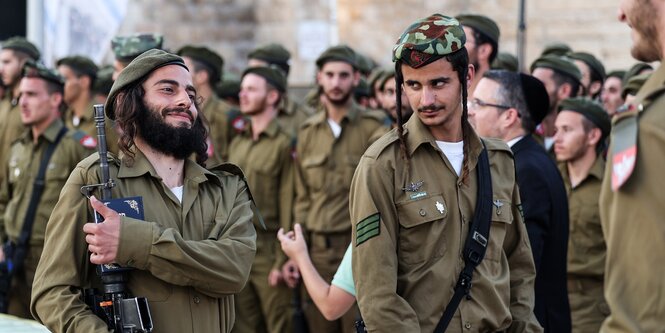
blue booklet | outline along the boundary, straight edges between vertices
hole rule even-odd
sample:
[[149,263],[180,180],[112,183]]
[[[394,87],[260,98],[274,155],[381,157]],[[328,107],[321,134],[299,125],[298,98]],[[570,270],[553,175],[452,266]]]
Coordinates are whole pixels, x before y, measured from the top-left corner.
[[[143,197],[137,196],[136,197],[116,198],[108,200],[103,200],[104,204],[115,211],[120,215],[139,220],[144,220],[144,212],[142,198]],[[105,264],[99,266],[102,275],[103,274],[114,272],[131,270],[132,268],[123,267],[117,264]],[[100,216],[96,217],[100,219]]]

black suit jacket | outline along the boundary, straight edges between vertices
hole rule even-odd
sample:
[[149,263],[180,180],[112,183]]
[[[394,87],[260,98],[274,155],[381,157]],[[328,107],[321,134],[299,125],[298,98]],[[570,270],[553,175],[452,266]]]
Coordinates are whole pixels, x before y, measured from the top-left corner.
[[571,331],[570,310],[567,293],[567,281],[566,264],[569,227],[569,215],[566,190],[558,169],[545,150],[531,135],[527,135],[513,145],[512,149],[515,159],[517,181],[520,189],[520,193],[526,226],[531,244],[536,270],[535,293],[535,314],[541,325],[545,328],[545,332],[564,333]]

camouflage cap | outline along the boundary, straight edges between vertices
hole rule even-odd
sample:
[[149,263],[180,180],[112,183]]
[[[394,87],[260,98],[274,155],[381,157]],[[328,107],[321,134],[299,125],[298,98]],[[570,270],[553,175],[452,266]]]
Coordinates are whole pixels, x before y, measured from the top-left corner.
[[264,78],[267,82],[269,84],[282,93],[286,92],[287,85],[287,81],[282,71],[274,66],[258,66],[246,68],[241,77],[241,81],[246,75],[251,74],[255,74]]
[[132,61],[119,75],[112,87],[105,105],[105,112],[108,118],[115,120],[115,100],[119,92],[126,88],[135,82],[140,80],[157,69],[169,65],[177,65],[187,68],[182,58],[178,56],[159,49],[151,49],[141,54]]
[[515,75],[519,75],[521,87],[523,92],[528,111],[535,125],[539,125],[549,112],[549,96],[543,83],[538,79],[530,75],[520,73]]
[[596,102],[583,97],[576,97],[574,98],[569,98],[565,99],[559,104],[558,109],[559,112],[564,111],[570,111],[580,113],[597,127],[601,130],[603,138],[607,137],[611,129],[611,120],[609,116],[602,106]]
[[627,95],[636,95],[643,85],[648,80],[652,73],[649,72],[631,77],[623,86],[621,94],[622,98],[625,99]]
[[592,71],[596,72],[597,76],[604,80],[606,76],[605,66],[593,55],[589,53],[585,52],[574,52],[568,54],[568,57],[577,60],[584,62]]
[[48,68],[41,63],[33,60],[28,60],[25,64],[23,68],[22,77],[33,78],[39,78],[59,85],[64,86],[65,80],[58,72],[53,69]]
[[546,55],[548,56],[543,56],[535,60],[531,65],[530,70],[532,73],[537,68],[548,68],[553,70],[563,75],[569,76],[574,79],[579,83],[581,82],[582,75],[579,69],[570,58],[561,56],[551,55]]
[[402,61],[412,67],[417,68],[421,67],[441,57],[455,52],[463,48],[466,41],[465,33],[457,19],[439,14],[433,14],[431,16],[418,20],[410,25],[402,34],[393,48],[392,57],[394,61]]
[[552,55],[563,56],[573,51],[572,50],[567,44],[559,42],[554,42],[546,45],[540,55],[540,57],[542,57],[548,55]]
[[275,65],[282,69],[288,75],[290,68],[290,61],[291,55],[289,51],[281,45],[274,43],[269,44],[258,47],[251,51],[248,55],[248,59],[257,59],[265,62],[269,64]]
[[629,80],[634,76],[640,75],[641,74],[646,71],[650,71],[649,72],[653,70],[653,68],[650,64],[641,62],[635,64],[628,69],[625,74],[622,81],[625,86]]
[[236,79],[224,79],[218,83],[215,87],[215,92],[219,98],[227,98],[231,97],[238,98],[241,82]]
[[513,72],[519,72],[519,68],[518,61],[517,57],[509,53],[503,52],[499,52],[494,60],[491,65],[491,69],[501,70],[505,70]]
[[113,66],[107,65],[98,70],[96,76],[92,89],[93,93],[99,94],[108,95],[110,91],[113,84],[113,80],[112,77],[114,69]]
[[317,59],[316,62],[317,67],[321,69],[325,63],[332,61],[340,61],[345,62],[351,65],[354,69],[358,69],[358,64],[356,52],[353,49],[346,45],[338,45],[327,48]]
[[607,78],[613,77],[618,78],[621,80],[622,80],[626,73],[626,71],[624,70],[613,70],[608,73],[606,77]]
[[152,49],[162,49],[163,36],[158,34],[135,34],[128,36],[117,36],[112,39],[111,46],[117,60],[125,62],[129,62],[146,51]]
[[41,55],[39,49],[32,43],[22,37],[16,36],[5,40],[2,44],[2,50],[7,49],[14,50],[22,52],[26,54],[34,60],[38,60]]
[[500,36],[500,30],[496,22],[488,17],[482,15],[470,14],[463,14],[456,17],[460,24],[471,28],[475,31],[480,33],[484,35],[494,42],[494,43],[498,44]]
[[86,75],[95,78],[97,74],[98,70],[98,66],[89,58],[84,56],[72,56],[68,57],[62,58],[56,62],[56,66],[64,65],[69,67],[80,75]]

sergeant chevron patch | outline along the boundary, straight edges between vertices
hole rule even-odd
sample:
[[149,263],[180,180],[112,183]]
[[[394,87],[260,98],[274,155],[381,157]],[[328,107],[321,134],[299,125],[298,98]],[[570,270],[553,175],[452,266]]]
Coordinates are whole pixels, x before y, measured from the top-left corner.
[[375,213],[362,220],[356,224],[356,247],[368,240],[380,234],[380,213]]

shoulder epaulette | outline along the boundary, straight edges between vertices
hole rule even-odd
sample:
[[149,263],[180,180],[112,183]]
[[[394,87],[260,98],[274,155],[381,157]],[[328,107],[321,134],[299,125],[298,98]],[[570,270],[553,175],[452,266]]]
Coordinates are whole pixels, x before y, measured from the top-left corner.
[[378,139],[371,145],[367,149],[364,154],[364,156],[375,158],[377,157],[388,147],[399,140],[399,135],[398,137],[397,129],[393,129]]
[[364,111],[360,113],[361,117],[366,118],[377,120],[379,122],[383,124],[392,124],[392,122],[389,117],[384,111],[372,109],[365,109]]
[[225,174],[219,173],[222,172],[240,177],[241,179],[245,179],[245,177],[244,173],[241,168],[234,164],[230,163],[222,163],[209,168],[211,169],[208,170],[220,176]]

